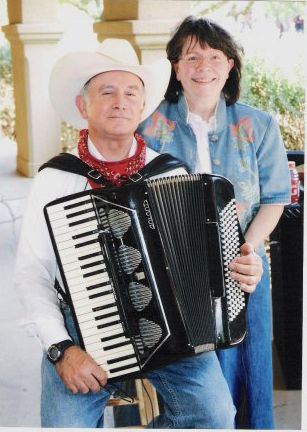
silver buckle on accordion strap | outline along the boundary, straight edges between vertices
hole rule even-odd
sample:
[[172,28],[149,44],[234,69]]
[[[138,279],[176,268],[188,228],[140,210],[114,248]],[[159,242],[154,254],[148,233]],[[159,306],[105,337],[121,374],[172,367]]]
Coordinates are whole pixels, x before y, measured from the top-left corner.
[[97,180],[103,176],[99,173],[99,172],[95,170],[92,170],[88,172],[88,176],[89,176],[94,179]]
[[141,174],[137,172],[138,173],[133,174],[130,176],[129,177],[130,180],[134,182],[137,182],[141,180],[142,179],[142,175]]

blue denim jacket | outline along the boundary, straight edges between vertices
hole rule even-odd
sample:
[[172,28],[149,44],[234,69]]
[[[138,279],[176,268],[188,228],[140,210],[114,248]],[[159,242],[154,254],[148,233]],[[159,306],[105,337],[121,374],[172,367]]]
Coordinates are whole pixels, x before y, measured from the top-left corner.
[[[222,96],[217,107],[216,120],[216,130],[209,133],[209,143],[212,168],[212,172],[228,178],[234,186],[238,213],[241,226],[244,233],[259,208],[260,204],[286,204],[290,202],[290,179],[286,154],[278,126],[272,115],[239,102],[227,107],[225,101]],[[168,102],[164,100],[153,114],[140,125],[138,132],[143,135],[149,147],[160,153],[169,153],[185,162],[194,173],[197,148],[196,138],[191,126],[187,123],[188,109],[185,97],[181,95],[177,104]]]

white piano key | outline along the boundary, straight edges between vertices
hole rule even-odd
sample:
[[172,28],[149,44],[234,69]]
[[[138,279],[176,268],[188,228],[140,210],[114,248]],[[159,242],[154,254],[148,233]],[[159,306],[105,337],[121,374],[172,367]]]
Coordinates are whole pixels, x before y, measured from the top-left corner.
[[70,224],[76,222],[80,222],[80,225],[82,220],[86,221],[87,219],[92,218],[94,218],[90,220],[96,220],[96,216],[94,211],[87,213],[70,218],[69,220],[61,218],[62,219],[55,220],[52,222],[52,226],[56,228],[64,226],[67,226],[67,221],[69,225]]
[[88,245],[80,246],[78,246],[89,241],[95,240],[98,241],[98,237],[97,234],[92,234],[87,237],[88,238],[80,239],[70,239],[65,241],[58,244],[57,245],[58,250],[59,252],[64,249],[71,248],[73,249],[74,248],[81,250],[83,249],[81,248]]
[[90,278],[92,276],[86,276],[84,275],[89,274],[96,271],[100,271],[100,273],[106,273],[106,267],[105,263],[99,263],[97,265],[83,269],[79,268],[73,269],[69,271],[65,272],[66,279],[68,283],[73,279],[80,277],[82,277],[86,279]]
[[96,349],[92,349],[92,348],[96,348],[96,344],[92,344],[87,350],[90,354],[95,360],[101,358],[105,360],[114,360],[120,357],[128,355],[135,354],[134,349],[132,344],[129,345],[124,347],[119,347],[112,350],[105,351],[101,346]]
[[69,230],[69,232],[73,235],[83,228],[85,232],[86,231],[93,229],[97,229],[98,225],[96,220],[91,220],[83,223],[83,224],[70,227],[68,225],[68,221],[67,224],[57,228],[55,226],[53,229],[53,234],[55,238],[64,234]]
[[59,254],[60,255],[62,264],[78,260],[78,261],[82,262],[80,258],[89,254],[97,252],[101,252],[101,247],[99,243],[98,242],[82,247],[82,248],[81,254],[79,250],[74,248],[73,250],[68,249],[60,251]]
[[[105,367],[106,367],[108,371],[112,369],[114,369],[114,365],[116,368],[121,367],[126,367],[125,370],[131,365],[137,363],[137,361],[136,357],[133,357],[128,359],[122,360],[111,365],[107,363]],[[125,373],[127,372],[122,371]]]
[[112,335],[108,335],[113,337],[115,338],[110,341],[101,341],[102,337],[100,333],[93,334],[86,337],[82,337],[85,345],[90,345],[90,344],[99,342],[104,347],[108,347],[108,346],[113,344],[120,340],[123,342],[125,340],[129,340],[124,336],[123,335],[123,330],[118,328],[117,332],[113,331]]
[[[90,296],[97,294],[103,293],[102,289],[101,288],[103,287],[99,287],[89,290],[83,289],[82,291],[72,292],[71,291],[71,296],[74,302],[76,302],[79,300],[87,298],[90,302]],[[114,298],[114,294],[113,296],[113,300],[115,300]]]
[[80,285],[86,286],[89,285],[94,284],[94,282],[106,282],[111,279],[109,279],[107,272],[103,272],[103,273],[98,274],[88,277],[85,278],[81,277],[69,278],[71,279],[67,280],[69,286],[74,287]]
[[77,311],[78,310],[84,306],[92,305],[90,306],[94,307],[96,306],[98,302],[101,297],[96,297],[92,299],[87,298],[78,300],[77,299],[74,303],[74,307]]
[[[101,298],[101,305],[105,304],[105,302],[112,298],[114,298],[114,295],[112,287],[110,283],[107,285],[96,287],[100,289],[99,293],[100,292],[105,294],[96,298]],[[88,289],[90,286],[86,284],[76,286],[70,288],[70,292],[73,294],[77,294],[83,292],[87,292],[90,297],[92,290],[97,289],[95,288]]]
[[[98,228],[96,223],[93,227],[87,228],[82,226],[78,226],[79,228],[78,230],[74,230],[72,233],[68,226],[65,232],[64,232],[54,236],[58,245],[65,241],[70,240],[78,241],[86,240],[88,236],[89,235],[93,234],[97,235]],[[76,236],[78,237],[78,239],[72,238]]]
[[98,329],[99,327],[99,326],[114,322],[115,322],[121,319],[120,318],[119,314],[118,314],[111,317],[105,318],[98,321],[92,322],[94,321],[88,322],[88,321],[81,323],[79,323],[79,326],[81,330],[96,326]]
[[92,321],[95,320],[95,317],[110,313],[117,312],[118,310],[117,306],[110,306],[114,304],[114,296],[113,299],[110,299],[109,302],[110,307],[108,307],[105,309],[93,312],[91,312],[87,314],[83,314],[82,316],[78,315],[78,322],[80,323],[92,320]]
[[86,194],[88,195],[80,196],[77,198],[67,200],[64,202],[47,207],[48,215],[64,209],[64,207],[66,207],[75,204],[79,204],[79,206],[85,205],[84,204],[84,202],[89,200],[90,199],[90,195]]
[[[103,256],[101,251],[100,255],[93,256],[93,257],[82,260],[77,259],[68,263],[62,263],[63,268],[65,272],[65,273],[85,266],[86,265],[90,264],[94,264],[96,262],[100,261],[100,264],[102,264],[101,261],[104,262]],[[92,267],[87,267],[90,268]]]
[[77,316],[81,316],[92,311],[92,309],[98,307],[103,306],[107,303],[104,303],[108,301],[111,299],[112,294],[110,294],[110,299],[106,298],[107,296],[98,297],[93,299],[92,298],[90,302],[86,302],[86,303],[82,305],[81,303],[79,306],[74,306],[76,313]]
[[82,331],[83,339],[92,335],[96,335],[96,334],[100,335],[101,338],[109,336],[116,335],[120,333],[123,333],[124,331],[123,327],[121,323],[119,323],[114,325],[107,328],[107,330],[105,329],[99,329],[96,327],[89,328]]
[[93,206],[91,202],[89,203],[85,203],[81,206],[76,207],[65,210],[64,209],[60,210],[60,209],[56,212],[51,213],[49,216],[50,221],[54,222],[53,221],[61,219],[65,219],[65,218],[69,219],[68,216],[81,211],[81,212],[84,211],[84,212],[89,209],[93,210]]

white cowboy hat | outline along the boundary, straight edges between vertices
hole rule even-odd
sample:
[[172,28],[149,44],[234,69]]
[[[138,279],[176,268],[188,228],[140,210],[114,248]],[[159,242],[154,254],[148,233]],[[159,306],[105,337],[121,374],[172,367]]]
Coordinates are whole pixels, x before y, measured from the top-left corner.
[[87,127],[87,122],[81,116],[75,104],[75,98],[81,91],[83,87],[90,79],[96,75],[104,72],[117,70],[130,72],[136,75],[143,81],[145,89],[145,105],[141,117],[141,121],[147,118],[157,107],[163,98],[168,85],[171,71],[171,66],[169,61],[165,58],[159,60],[151,64],[145,65],[140,65],[136,53],[131,45],[127,40],[121,39],[105,39],[96,49],[96,51],[78,52],[69,53],[65,55],[57,61],[51,72],[49,84],[50,99],[56,111],[62,120],[79,129]]

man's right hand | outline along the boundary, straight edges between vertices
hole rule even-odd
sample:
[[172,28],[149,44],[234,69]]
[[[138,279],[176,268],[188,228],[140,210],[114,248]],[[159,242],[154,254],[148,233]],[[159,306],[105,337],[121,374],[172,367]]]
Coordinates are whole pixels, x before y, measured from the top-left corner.
[[105,386],[107,382],[107,376],[104,370],[99,366],[97,364],[89,354],[84,351],[78,346],[73,346],[66,349],[62,359],[57,362],[55,366],[58,374],[64,383],[73,394],[80,392],[85,394],[91,391],[95,393],[99,392],[102,386]]

